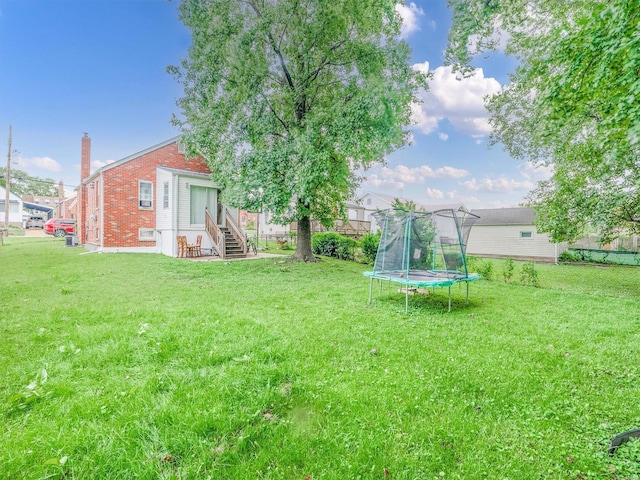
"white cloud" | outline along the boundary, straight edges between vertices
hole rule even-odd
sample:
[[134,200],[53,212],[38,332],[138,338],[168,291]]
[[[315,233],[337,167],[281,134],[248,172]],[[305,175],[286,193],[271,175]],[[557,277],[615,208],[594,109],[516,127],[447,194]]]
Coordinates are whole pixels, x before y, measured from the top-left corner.
[[460,185],[467,189],[469,191],[477,193],[496,193],[503,194],[524,193],[529,191],[535,187],[535,183],[527,179],[521,181],[504,177],[493,179],[487,177],[480,180],[473,178],[471,180],[460,182]]
[[373,173],[368,175],[365,183],[373,187],[383,188],[403,189],[406,184],[424,184],[428,178],[435,179],[453,178],[457,179],[465,177],[470,174],[467,170],[446,166],[433,169],[427,165],[423,165],[413,168],[402,165],[398,165],[392,169],[387,167],[382,167],[379,173]]
[[428,61],[426,61],[422,63],[417,63],[412,66],[413,69],[426,74],[427,73],[429,72],[429,67],[430,65]]
[[366,180],[364,184],[375,188],[395,190],[402,190],[404,187],[404,183],[393,180],[393,179],[381,177],[377,174],[373,173],[368,175]]
[[62,170],[62,166],[58,162],[53,159],[49,157],[35,157],[29,158],[18,156],[12,160],[17,164],[19,168],[23,169],[36,168],[43,170],[54,172],[58,172]]
[[439,132],[438,134],[438,138],[443,141],[449,140],[447,139],[449,138],[448,134],[447,134],[443,132]]
[[94,160],[92,161],[91,162],[91,172],[93,172],[105,166],[114,162],[114,160],[101,161],[99,160]]
[[519,170],[523,177],[529,180],[537,182],[547,180],[553,175],[554,170],[553,165],[536,165],[531,162],[527,162],[518,166]]
[[424,15],[424,11],[413,2],[410,2],[408,5],[396,4],[395,7],[396,12],[402,17],[401,38],[406,38],[413,32],[420,30],[418,19],[418,17]]
[[[437,128],[439,121],[447,118],[458,132],[477,138],[485,136],[490,133],[491,128],[488,122],[489,115],[484,105],[484,97],[500,92],[501,84],[494,78],[485,78],[483,69],[476,69],[471,76],[461,78],[453,72],[451,66],[441,66],[432,71],[432,77],[429,81],[429,90],[420,94],[424,103],[412,106],[413,120],[420,130],[427,134],[434,132]],[[424,72],[424,64],[418,64],[413,66]]]

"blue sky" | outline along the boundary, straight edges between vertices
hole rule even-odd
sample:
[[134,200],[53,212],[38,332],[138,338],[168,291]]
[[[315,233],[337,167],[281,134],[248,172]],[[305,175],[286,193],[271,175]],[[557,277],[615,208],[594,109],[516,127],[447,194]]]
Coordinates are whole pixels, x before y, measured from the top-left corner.
[[[166,71],[167,66],[176,65],[186,56],[190,41],[189,32],[177,18],[178,1],[156,0],[0,0],[0,164],[5,166],[9,123],[13,128],[13,166],[34,175],[61,180],[69,187],[79,184],[80,140],[85,131],[91,136],[93,169],[125,157],[179,134],[170,122],[172,114],[180,112],[175,103],[182,93],[180,87]],[[424,204],[461,202],[472,208],[516,206],[537,181],[549,175],[511,158],[498,146],[487,148],[488,123],[481,97],[498,90],[508,82],[507,72],[514,67],[514,62],[494,54],[482,60],[474,77],[460,82],[442,62],[450,19],[445,0],[415,0],[397,9],[404,19],[403,35],[412,47],[414,65],[433,72],[430,91],[422,93],[423,104],[414,108],[413,144],[389,155],[386,166],[378,165],[368,171],[362,189],[411,199]]]

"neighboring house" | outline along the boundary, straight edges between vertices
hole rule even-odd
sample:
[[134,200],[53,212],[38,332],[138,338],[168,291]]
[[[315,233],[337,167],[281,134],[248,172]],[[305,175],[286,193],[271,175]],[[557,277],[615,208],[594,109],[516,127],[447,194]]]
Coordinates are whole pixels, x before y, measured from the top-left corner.
[[64,218],[73,219],[77,218],[78,212],[78,193],[76,190],[72,195],[68,197],[63,199],[58,205],[56,216],[59,218]]
[[[23,223],[23,211],[24,207],[23,200],[15,194],[10,193],[9,198],[9,214],[8,219],[11,226],[21,227]],[[4,228],[7,210],[5,205],[6,199],[6,190],[4,187],[0,187],[0,228]]]
[[202,235],[202,250],[212,249],[224,256],[225,229],[229,227],[232,236],[239,240],[244,250],[244,238],[236,225],[238,212],[223,206],[218,201],[220,189],[213,183],[207,163],[202,158],[187,158],[177,137],[164,142],[105,166],[90,175],[90,138],[86,135],[82,138],[81,181],[78,205],[78,241],[89,249],[110,252],[141,252],[160,253],[171,256],[178,256],[177,235],[186,236],[189,243],[194,243],[198,235]]
[[257,214],[260,237],[269,240],[274,239],[285,239],[289,238],[290,228],[290,224],[283,225],[273,222],[273,215],[268,210]]
[[[36,213],[38,211],[57,212],[57,208],[59,204],[61,199],[59,197],[36,195],[31,194],[27,194],[22,196],[23,202],[26,204],[34,204],[36,207],[24,207],[32,213]],[[53,215],[56,216],[55,212]],[[42,207],[42,210],[39,208]]]
[[[347,217],[346,221],[341,219],[335,220],[333,224],[330,228],[324,227],[319,221],[311,220],[311,233],[326,232],[335,232],[342,235],[352,237],[358,239],[371,232],[371,222],[363,220],[365,209],[360,205],[352,201],[348,201],[344,204],[347,208]],[[298,222],[292,222],[290,226],[291,230],[297,232]]]
[[466,254],[492,258],[511,258],[517,260],[530,260],[542,262],[557,262],[558,256],[568,248],[566,243],[557,244],[550,241],[548,234],[538,232],[535,226],[536,212],[530,208],[503,208],[499,209],[479,209],[470,211],[479,217],[471,229],[466,250]]
[[381,229],[373,215],[378,211],[390,209],[397,197],[380,193],[366,192],[355,201],[364,208],[362,220],[370,222],[371,228],[371,233],[376,233]]
[[256,213],[249,212],[245,210],[240,210],[238,216],[238,223],[241,228],[245,229],[249,228],[254,229],[256,228],[258,218],[258,214]]
[[364,210],[361,219],[371,223],[371,233],[377,233],[381,228],[377,223],[374,214],[379,211],[383,211],[392,208],[394,203],[398,199],[403,202],[412,202],[418,210],[425,211],[434,211],[442,209],[452,209],[456,210],[460,208],[464,208],[462,204],[457,203],[434,205],[427,205],[416,202],[410,199],[402,198],[396,196],[379,193],[370,192],[366,192],[356,199],[357,204],[361,205]]

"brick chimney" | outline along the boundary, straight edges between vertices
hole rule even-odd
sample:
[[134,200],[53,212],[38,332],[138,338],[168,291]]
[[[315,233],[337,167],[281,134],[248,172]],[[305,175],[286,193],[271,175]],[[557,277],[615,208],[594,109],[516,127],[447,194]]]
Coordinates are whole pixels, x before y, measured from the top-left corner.
[[83,181],[90,176],[91,148],[91,140],[86,132],[82,138],[81,157],[81,181]]
[[85,244],[86,240],[86,227],[85,225],[88,219],[86,212],[87,212],[88,196],[87,187],[83,182],[90,176],[91,150],[91,140],[86,132],[83,134],[81,145],[81,176],[79,188],[78,217],[77,215],[76,233],[80,244]]

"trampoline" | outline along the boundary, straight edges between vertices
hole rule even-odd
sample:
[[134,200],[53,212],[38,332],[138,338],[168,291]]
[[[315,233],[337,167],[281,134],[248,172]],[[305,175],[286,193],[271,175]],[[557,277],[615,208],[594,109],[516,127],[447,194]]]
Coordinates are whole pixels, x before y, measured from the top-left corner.
[[458,283],[466,283],[466,301],[469,302],[469,283],[481,279],[481,275],[468,272],[465,251],[466,244],[470,229],[479,217],[461,209],[444,209],[427,212],[389,210],[376,213],[375,217],[382,229],[381,236],[373,270],[363,274],[370,278],[369,303],[372,301],[374,280],[379,280],[381,293],[383,280],[402,285],[405,293],[405,310],[408,314],[408,299],[410,290],[425,288],[448,287],[448,310],[451,311],[451,287]]

